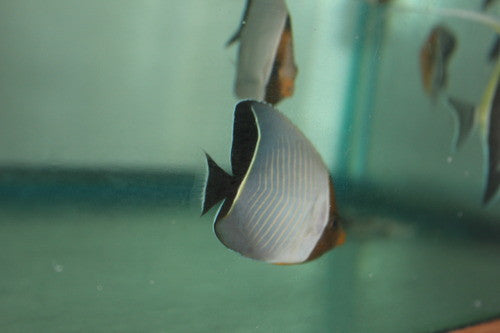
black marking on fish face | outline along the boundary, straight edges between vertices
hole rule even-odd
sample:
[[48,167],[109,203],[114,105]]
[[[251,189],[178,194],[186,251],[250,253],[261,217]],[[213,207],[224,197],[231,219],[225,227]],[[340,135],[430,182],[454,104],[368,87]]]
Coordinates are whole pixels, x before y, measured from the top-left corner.
[[252,101],[243,101],[238,103],[235,109],[233,129],[233,138],[231,154],[231,160],[233,175],[238,178],[243,178],[247,172],[253,157],[258,139],[259,134],[255,116],[252,110]]
[[500,87],[497,81],[495,93],[491,106],[487,140],[488,160],[487,183],[483,199],[483,203],[486,204],[494,197],[500,185]]
[[251,108],[253,102],[248,100],[240,102],[236,106],[234,115],[233,132],[233,139],[231,153],[231,161],[233,176],[227,191],[225,201],[217,215],[216,220],[217,221],[224,217],[230,211],[242,181],[250,166],[255,151],[258,138],[258,130],[255,116]]

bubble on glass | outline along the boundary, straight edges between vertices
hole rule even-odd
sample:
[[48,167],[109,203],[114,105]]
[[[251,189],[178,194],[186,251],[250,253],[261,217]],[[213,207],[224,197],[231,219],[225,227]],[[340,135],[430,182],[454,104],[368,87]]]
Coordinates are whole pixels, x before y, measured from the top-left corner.
[[53,270],[57,273],[61,273],[62,272],[64,268],[63,265],[59,264],[54,261],[52,263]]

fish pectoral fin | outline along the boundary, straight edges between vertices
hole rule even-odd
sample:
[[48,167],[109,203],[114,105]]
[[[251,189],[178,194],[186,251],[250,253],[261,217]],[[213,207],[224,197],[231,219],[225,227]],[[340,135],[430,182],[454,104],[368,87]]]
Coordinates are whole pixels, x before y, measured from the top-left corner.
[[212,158],[206,153],[205,153],[207,161],[208,171],[203,200],[202,205],[202,216],[216,204],[222,200],[227,197],[228,191],[231,185],[232,177],[228,174],[214,162]]
[[458,123],[457,132],[455,136],[455,148],[458,149],[462,146],[468,137],[470,133],[474,123],[474,117],[475,107],[471,104],[449,96],[448,101],[452,107],[455,112],[456,118]]

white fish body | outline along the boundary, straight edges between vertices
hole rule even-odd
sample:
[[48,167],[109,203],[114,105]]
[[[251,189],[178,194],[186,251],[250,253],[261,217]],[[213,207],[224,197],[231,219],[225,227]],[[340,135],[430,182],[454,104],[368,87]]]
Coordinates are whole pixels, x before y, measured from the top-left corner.
[[288,15],[288,11],[284,0],[252,0],[248,10],[248,14],[245,22],[241,29],[236,81],[235,88],[236,95],[242,99],[253,99],[261,101],[265,99],[266,87],[269,80],[277,50],[286,21]]

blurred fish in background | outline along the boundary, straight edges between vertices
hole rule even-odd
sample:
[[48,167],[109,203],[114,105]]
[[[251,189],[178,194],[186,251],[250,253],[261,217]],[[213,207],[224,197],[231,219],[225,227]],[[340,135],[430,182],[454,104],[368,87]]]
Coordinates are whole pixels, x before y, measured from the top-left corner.
[[472,117],[479,126],[481,131],[483,142],[483,146],[486,153],[486,169],[486,184],[483,199],[483,204],[487,204],[496,194],[500,185],[500,91],[499,87],[500,69],[500,62],[498,59],[496,65],[480,102],[477,107],[469,103],[453,97],[449,98],[450,104],[461,114],[467,114],[468,119]]
[[[473,17],[478,21],[494,29],[496,33],[494,42],[488,53],[488,60],[497,63],[480,102],[477,107],[470,103],[455,97],[449,96],[446,100],[455,112],[458,124],[455,139],[455,149],[460,148],[467,139],[475,124],[479,125],[482,135],[486,161],[485,166],[486,183],[482,202],[487,205],[495,196],[500,186],[500,95],[498,87],[500,72],[500,63],[498,56],[500,46],[499,29],[497,22],[484,15],[470,15],[469,13],[444,10],[441,14],[459,17],[466,19]],[[441,25],[437,25],[431,31],[420,52],[420,62],[423,88],[429,95],[435,104],[438,95],[447,87],[447,69],[449,61],[456,47],[457,39],[449,29]],[[492,5],[494,1],[482,1],[482,10],[486,10]]]
[[453,32],[448,28],[442,25],[435,25],[427,37],[421,48],[420,55],[420,63],[421,77],[424,90],[431,98],[435,104],[438,94],[446,88],[448,73],[448,64],[457,44],[457,40]]
[[295,78],[297,74],[297,68],[294,58],[292,29],[290,16],[284,0],[247,0],[240,26],[236,32],[225,45],[229,46],[239,40],[239,46],[235,87],[235,94],[242,99],[253,99],[270,103],[275,105],[284,98],[293,96]]
[[487,10],[492,4],[496,2],[496,0],[483,0],[481,5],[481,9],[483,10]]
[[368,2],[374,4],[379,4],[384,5],[382,4],[387,4],[393,0],[365,0]]
[[[495,62],[498,58],[500,50],[500,35],[497,33],[495,37],[488,53],[488,60],[491,62]],[[482,2],[482,10],[485,11],[489,9],[490,5],[491,5],[496,1],[492,0],[486,0]]]
[[[424,90],[430,97],[433,104],[436,104],[438,98],[446,89],[448,82],[448,69],[450,59],[456,49],[457,39],[452,31],[440,24],[433,27],[421,48],[420,55],[420,67],[422,83]],[[455,110],[457,122],[453,143],[453,150],[460,149],[470,134],[473,124],[474,118],[469,106],[455,99],[450,98],[448,101],[452,106],[452,110]]]
[[490,50],[488,53],[488,59],[490,62],[494,62],[498,59],[500,50],[500,35],[497,34],[490,48]]
[[207,155],[208,172],[202,205],[202,215],[223,199],[223,203],[216,216],[214,226],[217,237],[225,246],[247,257],[275,264],[297,264],[315,259],[334,247],[343,244],[345,236],[337,217],[333,185],[328,170],[317,151],[309,141],[291,121],[269,104],[247,100],[237,104],[234,114],[233,137],[231,152],[232,175],[227,174]]

